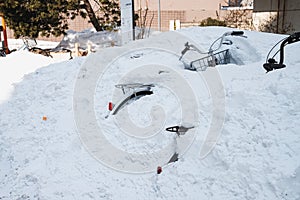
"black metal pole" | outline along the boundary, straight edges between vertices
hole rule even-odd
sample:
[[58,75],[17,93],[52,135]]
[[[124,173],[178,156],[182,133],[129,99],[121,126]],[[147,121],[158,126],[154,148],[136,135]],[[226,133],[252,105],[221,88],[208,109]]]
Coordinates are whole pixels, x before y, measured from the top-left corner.
[[133,40],[135,40],[135,11],[134,4],[134,0],[132,0],[132,30],[133,34],[132,32],[133,36]]

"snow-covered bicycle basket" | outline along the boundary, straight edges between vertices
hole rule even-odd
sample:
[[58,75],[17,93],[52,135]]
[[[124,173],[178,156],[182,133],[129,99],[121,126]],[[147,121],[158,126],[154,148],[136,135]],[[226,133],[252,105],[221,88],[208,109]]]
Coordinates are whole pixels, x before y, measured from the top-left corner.
[[230,56],[229,49],[228,49],[221,51],[212,55],[207,56],[193,61],[190,64],[189,69],[198,71],[199,70],[203,71],[206,70],[207,67],[214,67],[215,65],[226,64],[230,63]]
[[[217,51],[221,48],[222,44],[227,44],[231,45],[233,41],[229,40],[225,40],[226,35],[227,36],[243,36],[244,32],[242,31],[230,31],[232,32],[227,32],[225,33],[220,37],[212,43],[208,51],[207,52],[203,52],[200,50],[194,45],[187,42],[184,49],[181,53],[182,54],[180,58],[179,58],[183,63],[186,69],[192,70],[195,71],[204,71],[209,67],[215,67],[216,65],[227,64],[231,62],[231,55],[229,49],[222,50],[218,52]],[[194,51],[200,54],[207,54],[204,57],[187,62],[187,61],[183,60],[183,56],[189,51]],[[220,40],[218,47],[214,49],[214,45]]]

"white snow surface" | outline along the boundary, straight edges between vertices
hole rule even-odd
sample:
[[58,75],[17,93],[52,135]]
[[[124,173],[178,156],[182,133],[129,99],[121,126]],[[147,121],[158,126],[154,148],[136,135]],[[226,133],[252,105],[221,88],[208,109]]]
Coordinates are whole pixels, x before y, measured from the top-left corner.
[[[82,57],[59,63],[53,59],[29,53],[24,51],[13,53],[4,58],[0,58],[0,200],[23,199],[152,199],[285,199],[293,200],[300,199],[300,102],[300,59],[299,54],[300,42],[285,47],[285,60],[286,68],[266,74],[262,66],[271,47],[286,36],[273,34],[245,31],[246,39],[232,47],[235,54],[243,63],[242,65],[230,64],[217,66],[225,91],[225,119],[220,136],[214,149],[203,159],[199,159],[199,152],[210,118],[210,97],[196,72],[185,70],[181,62],[163,53],[144,49],[138,54],[133,54],[134,58],[144,57],[140,62],[150,62],[172,66],[187,79],[201,102],[199,113],[202,120],[198,128],[199,132],[190,148],[182,155],[178,161],[163,168],[163,172],[157,175],[155,167],[152,172],[142,173],[124,173],[106,166],[94,158],[83,145],[74,120],[73,101],[74,88],[80,68],[89,60],[96,59],[106,48],[86,58]],[[166,108],[167,113],[177,112],[178,100],[169,95],[167,91],[161,90],[159,94],[141,98],[127,107],[132,112],[131,119],[142,125],[149,123],[148,116],[140,113],[140,109],[149,110],[152,102],[159,103]],[[234,29],[214,27],[198,27],[179,30],[179,33],[193,41],[199,48],[207,50],[212,42],[224,33]],[[138,142],[126,140],[116,131],[114,135],[107,136],[112,143],[125,151],[148,151]],[[107,103],[110,99],[108,90],[102,90],[101,85],[95,89],[95,98],[106,110],[95,108],[97,117],[100,121],[109,120],[102,118],[107,112]],[[119,83],[117,79],[120,72],[109,69],[110,77],[106,77],[104,85],[113,86]],[[162,34],[139,42],[141,48],[153,43],[161,43]],[[184,45],[168,34],[178,56]],[[119,62],[125,66],[130,66],[131,58],[124,57]],[[173,120],[178,124],[180,120],[175,117],[165,123],[170,126]],[[102,91],[106,91],[103,100],[101,97]],[[155,148],[160,148],[163,143],[159,143]],[[162,142],[154,139],[150,143]],[[47,120],[42,120],[43,116],[47,116]],[[154,92],[160,89],[156,86]]]

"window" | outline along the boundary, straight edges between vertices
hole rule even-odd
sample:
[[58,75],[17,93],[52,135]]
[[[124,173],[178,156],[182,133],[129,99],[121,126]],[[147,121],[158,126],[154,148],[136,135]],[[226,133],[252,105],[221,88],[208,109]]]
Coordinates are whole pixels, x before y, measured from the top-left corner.
[[228,0],[228,6],[231,7],[240,7],[242,2],[242,0]]

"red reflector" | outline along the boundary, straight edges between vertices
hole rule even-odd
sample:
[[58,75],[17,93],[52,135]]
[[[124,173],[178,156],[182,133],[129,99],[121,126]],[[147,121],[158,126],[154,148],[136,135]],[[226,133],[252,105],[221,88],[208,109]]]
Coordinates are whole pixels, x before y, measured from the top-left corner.
[[110,101],[108,107],[109,111],[112,111],[113,107],[113,103],[111,102]]
[[163,167],[159,166],[157,168],[157,174],[160,174],[162,172],[162,168]]

